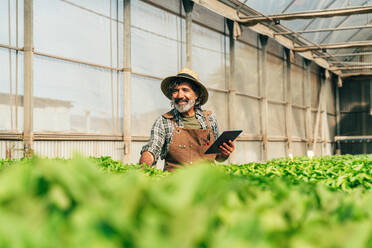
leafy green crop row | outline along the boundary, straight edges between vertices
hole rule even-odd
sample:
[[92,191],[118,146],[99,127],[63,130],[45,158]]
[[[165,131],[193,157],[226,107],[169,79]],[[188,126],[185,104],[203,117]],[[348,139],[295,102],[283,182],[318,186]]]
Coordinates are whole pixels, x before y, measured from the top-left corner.
[[357,188],[362,188],[367,190],[372,188],[372,155],[360,155],[356,156],[349,155],[317,157],[312,159],[305,157],[298,157],[294,159],[286,158],[272,160],[265,163],[253,163],[242,165],[225,166],[226,172],[236,175],[252,175],[272,178],[277,177],[285,177],[293,183],[299,182],[301,181],[315,183],[321,183],[333,189],[340,189],[344,191],[348,191]]
[[190,247],[372,247],[372,194],[371,190],[372,160],[371,156],[336,156],[312,159],[302,158],[272,160],[264,164],[254,163],[242,165],[201,165],[179,170],[174,173],[162,172],[152,168],[141,169],[139,165],[126,166],[107,157],[86,159],[78,158],[70,160],[57,159],[53,160],[35,158],[18,161],[0,160],[0,247]]

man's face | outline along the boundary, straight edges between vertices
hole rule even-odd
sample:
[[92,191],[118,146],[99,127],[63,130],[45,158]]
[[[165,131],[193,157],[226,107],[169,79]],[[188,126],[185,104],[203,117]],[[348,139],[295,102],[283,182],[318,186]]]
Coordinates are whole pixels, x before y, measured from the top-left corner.
[[195,104],[195,102],[198,97],[198,96],[192,88],[190,83],[186,82],[182,82],[173,88],[172,93],[172,101],[177,110],[181,113],[184,113],[190,110]]

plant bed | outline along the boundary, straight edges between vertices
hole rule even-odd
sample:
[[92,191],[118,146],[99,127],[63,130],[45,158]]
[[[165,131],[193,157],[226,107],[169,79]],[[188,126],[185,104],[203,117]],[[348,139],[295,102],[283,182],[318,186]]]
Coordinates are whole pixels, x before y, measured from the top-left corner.
[[142,169],[141,165],[125,165],[107,158],[41,159],[36,157],[29,159],[0,161],[0,247],[369,247],[372,243],[372,194],[371,189],[372,157],[367,155],[359,156],[346,155],[312,158],[277,159],[262,163],[252,163],[241,165],[227,165],[201,164],[190,168],[180,169],[173,173],[164,172],[151,168]]

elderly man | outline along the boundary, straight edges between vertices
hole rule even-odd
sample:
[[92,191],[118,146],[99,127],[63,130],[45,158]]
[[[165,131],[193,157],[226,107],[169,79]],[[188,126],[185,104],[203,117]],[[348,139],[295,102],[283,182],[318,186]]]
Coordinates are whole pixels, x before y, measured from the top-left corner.
[[219,154],[204,154],[207,149],[217,138],[219,134],[217,122],[213,114],[209,111],[203,111],[200,107],[208,101],[208,92],[206,88],[200,81],[197,74],[189,69],[184,68],[175,76],[168,77],[161,82],[161,89],[164,94],[172,102],[173,109],[159,117],[152,126],[150,141],[142,148],[141,153],[140,164],[154,165],[160,156],[165,162],[164,169],[170,171],[178,167],[188,165],[200,161],[217,161],[221,162],[227,159],[234,150],[234,144],[230,141],[220,146]]

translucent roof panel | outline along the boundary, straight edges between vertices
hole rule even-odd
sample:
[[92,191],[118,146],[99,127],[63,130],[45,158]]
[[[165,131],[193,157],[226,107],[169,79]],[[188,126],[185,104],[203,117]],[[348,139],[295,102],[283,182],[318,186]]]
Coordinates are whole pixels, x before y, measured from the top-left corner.
[[[302,12],[329,9],[338,9],[343,8],[364,6],[372,4],[372,0],[315,0],[311,1],[305,0],[284,0],[280,1],[274,0],[265,1],[259,0],[238,0],[243,3],[244,3],[251,8],[265,15]],[[369,24],[372,24],[372,14],[359,14],[361,15],[345,16],[341,16],[328,18],[304,19],[299,19],[287,21],[280,21],[281,25],[292,31],[312,30],[332,28],[356,26],[361,26]],[[356,30],[349,30],[347,31],[304,33],[303,32],[302,37],[316,44],[331,43],[337,43],[345,41],[349,37],[356,33]]]
[[357,41],[368,40],[372,40],[372,29],[363,29],[361,30],[360,30],[352,36],[351,42],[352,41]]
[[304,30],[310,23],[311,25],[312,20],[298,19],[300,20],[292,21],[281,21],[281,24],[286,27],[294,31]]
[[315,0],[311,1],[301,0],[296,0],[286,11],[285,13],[302,12],[314,10],[321,10],[331,8],[329,7],[336,8],[342,8],[344,4],[345,1],[324,0]]
[[238,0],[243,3],[246,2],[245,4],[250,7],[260,12],[261,13],[266,15],[271,14],[276,14],[281,13],[282,10],[285,9],[292,0],[282,0],[284,1],[270,0],[263,1],[257,0]]
[[[274,30],[283,30],[278,32],[300,32],[298,33],[292,33],[288,36],[297,37],[306,45],[321,45],[362,41],[372,41],[372,14],[356,14],[347,16],[337,16],[325,18],[285,20],[280,20],[280,25],[275,29],[273,23],[267,23],[273,26]],[[263,15],[283,14],[325,10],[330,10],[361,7],[372,7],[372,0],[281,0],[238,0],[242,3],[245,3],[247,6]],[[346,48],[342,49],[330,49],[317,51],[325,55],[350,54],[360,51],[366,51],[367,48]],[[329,57],[323,56],[332,63],[336,63],[339,66],[348,66],[347,62],[343,64],[335,62],[339,61],[350,61],[354,56],[336,56]],[[369,27],[364,26],[369,25]]]
[[[354,36],[358,36],[358,39],[353,39],[361,41],[365,40],[369,40],[369,35],[372,31],[372,29],[354,29],[352,30],[345,30],[337,31],[333,32],[331,36],[327,37],[327,39],[323,40],[321,40],[321,43],[331,43],[346,42]],[[356,15],[348,17],[342,24],[337,27],[347,27],[371,25],[372,23],[372,15],[370,14],[364,14],[362,15]],[[363,34],[363,36],[360,35]]]
[[349,1],[341,0],[311,0],[313,1],[305,0],[294,0],[296,1],[288,0],[280,0],[282,1],[274,0],[264,0],[266,1],[258,0],[239,0],[239,1],[256,10],[263,14],[267,15],[272,14],[286,13],[301,12],[307,11],[328,9],[333,8],[331,9],[339,8],[354,7],[364,5],[368,3],[368,0],[347,0]]

